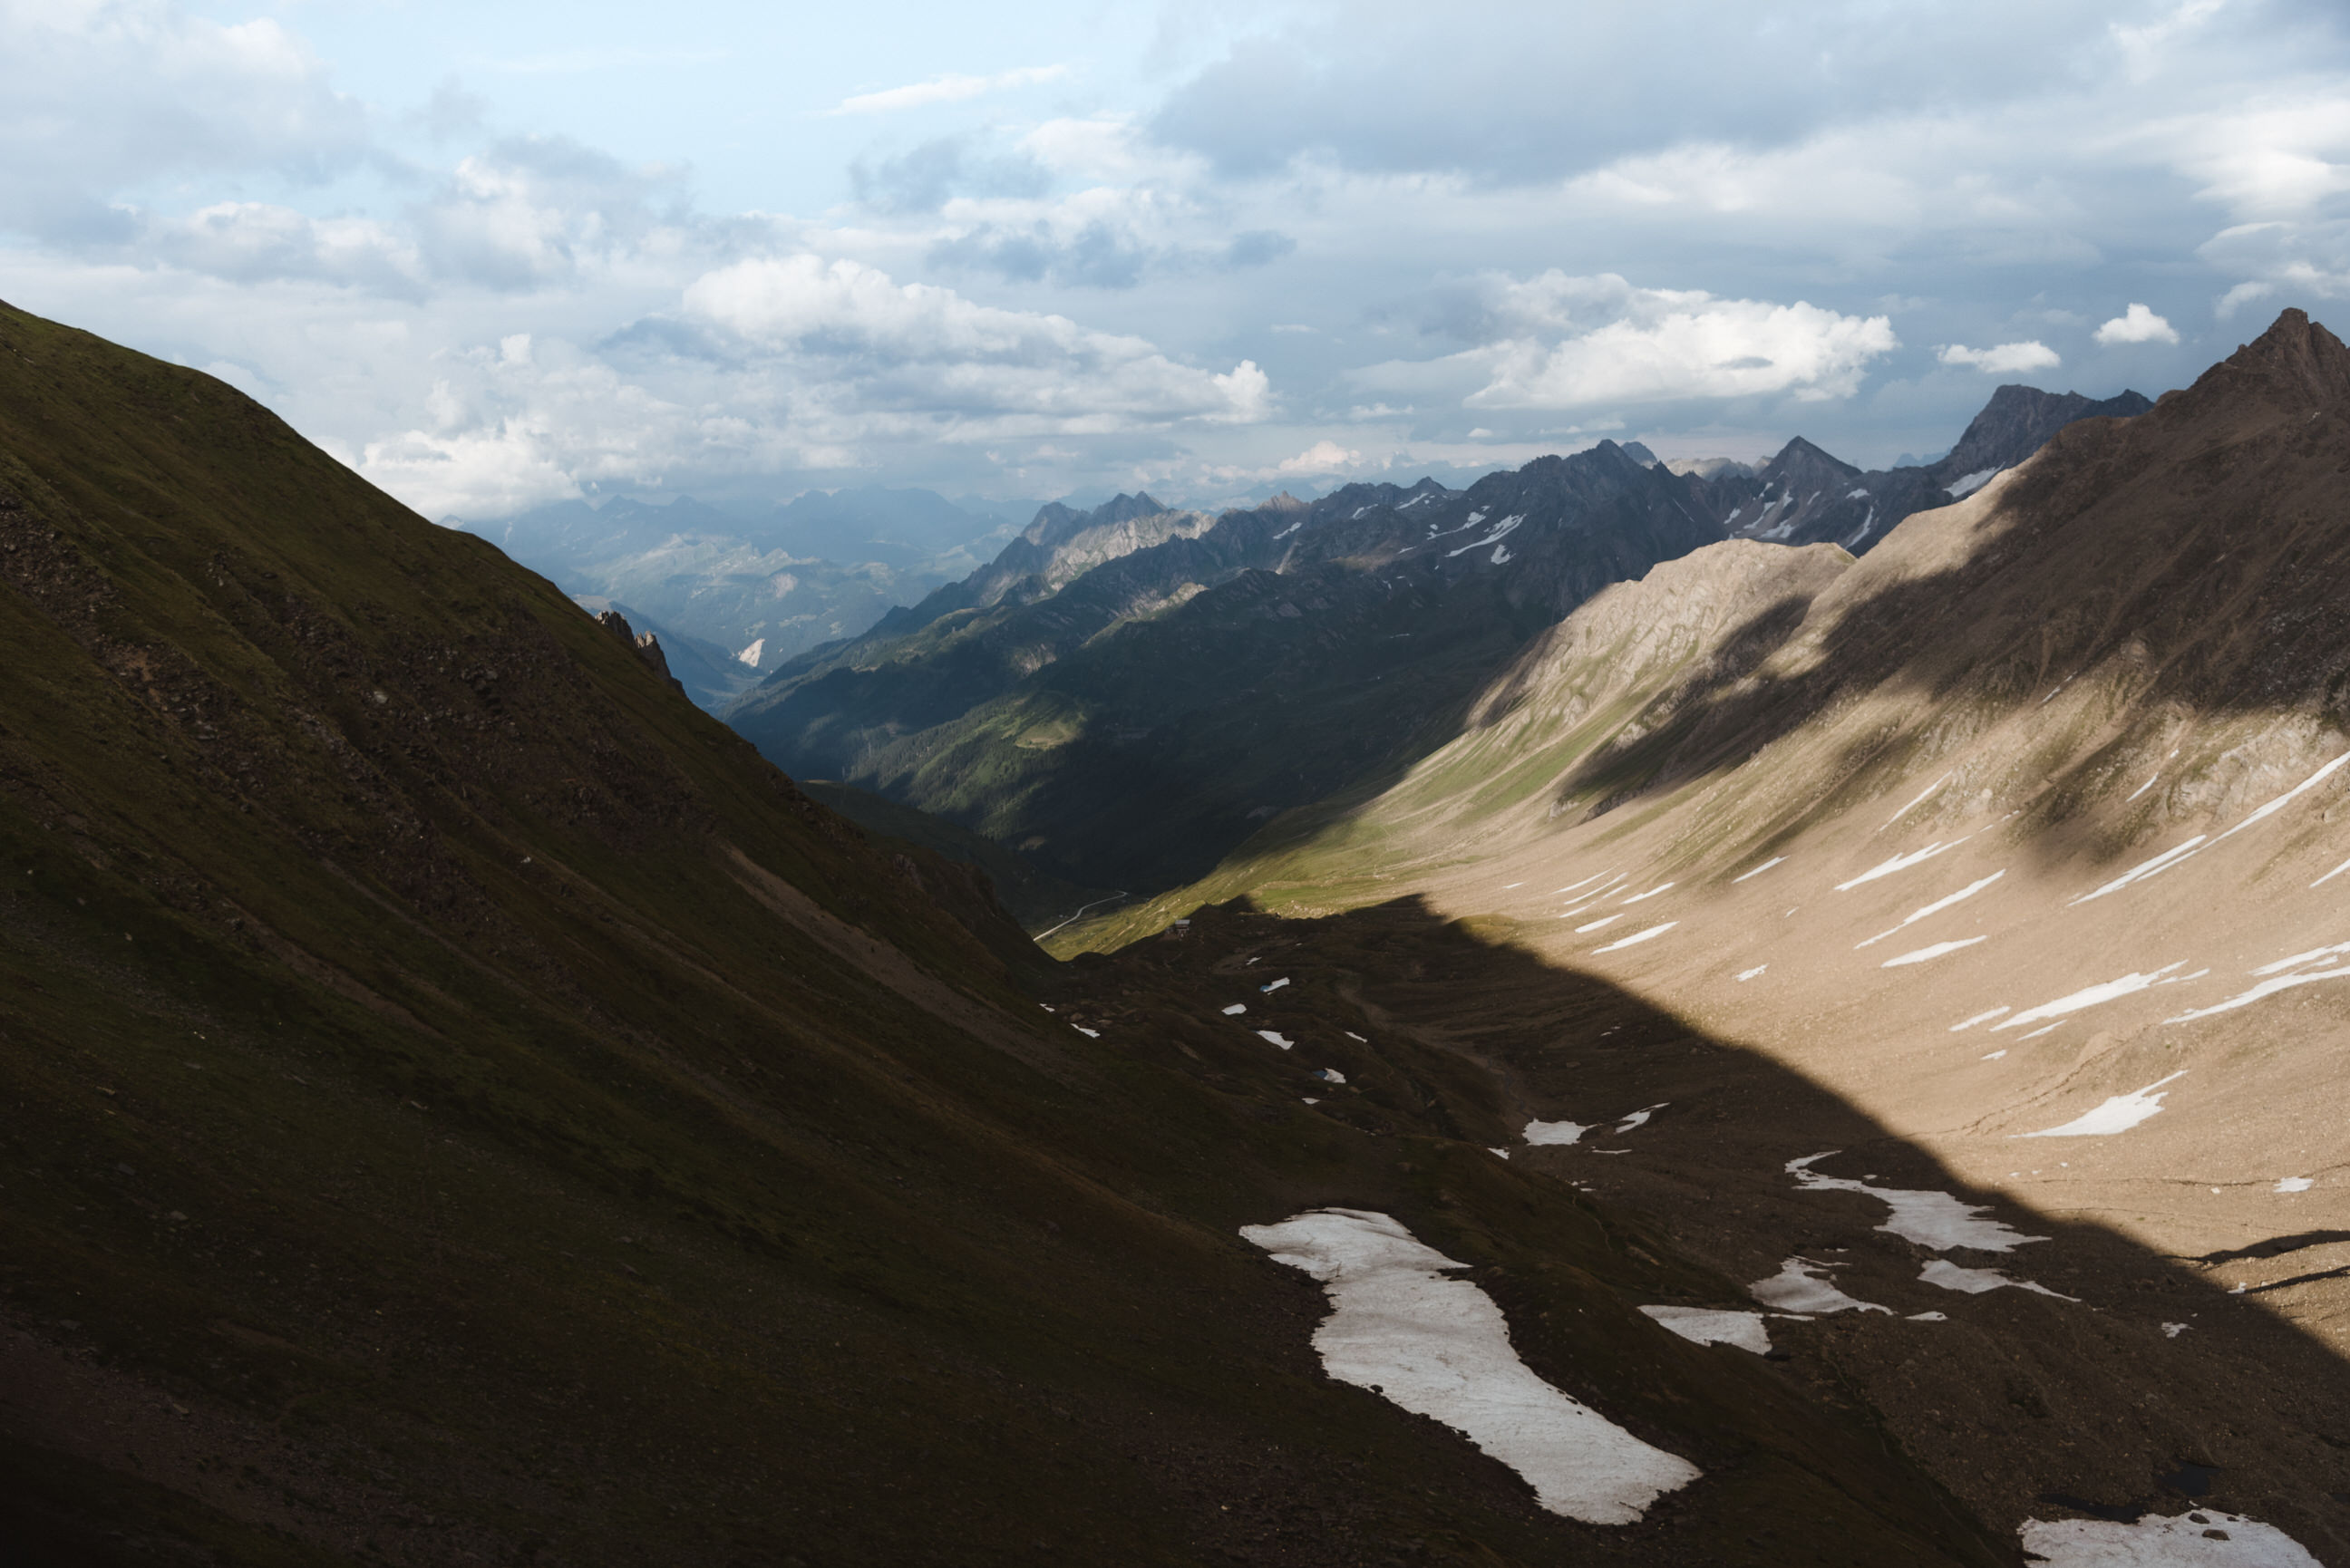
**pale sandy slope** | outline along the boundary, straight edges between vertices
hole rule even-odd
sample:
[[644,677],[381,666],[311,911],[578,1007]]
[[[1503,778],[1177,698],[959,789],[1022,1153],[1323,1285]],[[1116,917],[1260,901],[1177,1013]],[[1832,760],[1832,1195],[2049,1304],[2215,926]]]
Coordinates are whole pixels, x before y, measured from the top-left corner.
[[1866,560],[1741,542],[1713,547],[1600,596],[1533,649],[1458,738],[1384,792],[1276,828],[1220,875],[1141,917],[1242,892],[1303,914],[1419,892],[1443,913],[1506,917],[1513,941],[1556,965],[1594,972],[1800,1072],[1931,1152],[1969,1180],[2051,1213],[2106,1222],[2160,1253],[2210,1263],[2318,1337],[2350,1349],[2350,351],[2292,312],[2265,337],[2137,421],[2087,422],[1957,506],[1913,517]]

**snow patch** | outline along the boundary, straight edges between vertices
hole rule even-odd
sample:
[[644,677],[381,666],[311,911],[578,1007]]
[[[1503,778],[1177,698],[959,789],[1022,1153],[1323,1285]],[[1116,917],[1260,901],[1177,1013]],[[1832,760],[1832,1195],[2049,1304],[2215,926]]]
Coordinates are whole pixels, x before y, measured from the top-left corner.
[[1589,1127],[1565,1120],[1552,1122],[1531,1120],[1525,1124],[1523,1136],[1527,1145],[1544,1146],[1568,1146],[1575,1144]]
[[2017,1528],[2024,1551],[2057,1568],[2321,1568],[2318,1560],[2290,1537],[2274,1527],[2214,1509],[2200,1509],[2173,1519],[2147,1513],[2133,1524],[2095,1520],[2027,1521]]
[[1822,1276],[1835,1265],[1815,1262],[1800,1257],[1786,1258],[1780,1274],[1751,1283],[1748,1288],[1754,1299],[1782,1311],[1798,1314],[1831,1314],[1850,1309],[1891,1314],[1891,1309],[1848,1296]]
[[2274,1193],[2283,1194],[2297,1193],[2310,1190],[2314,1184],[2313,1179],[2304,1177],[2286,1177],[2279,1179],[2272,1189]]
[[1288,1039],[1276,1031],[1266,1029],[1254,1032],[1262,1038],[1285,1051],[1293,1048],[1295,1043]]
[[756,639],[733,656],[736,660],[753,669],[757,669],[763,655],[764,639]]
[[1838,1152],[1831,1150],[1789,1162],[1784,1168],[1804,1189],[1860,1192],[1885,1203],[1890,1211],[1887,1221],[1877,1228],[1938,1251],[1954,1249],[2004,1252],[2047,1238],[2022,1234],[2002,1222],[1982,1218],[1990,1206],[1967,1204],[1953,1195],[1937,1190],[1894,1189],[1876,1187],[1864,1180],[1829,1177],[1810,1169],[1812,1165]]
[[1669,1305],[1643,1305],[1638,1310],[1675,1334],[1699,1345],[1726,1344],[1761,1355],[1769,1355],[1771,1346],[1762,1313],[1747,1311],[1711,1309]]
[[1733,886],[1784,862],[1785,857],[1775,857],[1732,879]]
[[1290,981],[1287,976],[1275,980],[1265,985],[1260,987],[1261,992],[1267,993],[1289,985]]
[[2002,471],[1999,466],[1966,473],[1945,488],[1954,500],[1961,499],[1980,488]]
[[1626,1133],[1646,1124],[1656,1111],[1666,1107],[1670,1102],[1662,1102],[1633,1113],[1617,1126],[1615,1129],[1618,1134]]
[[1224,1007],[1222,1011],[1224,1015],[1229,1016],[1239,1015],[1247,1011],[1245,1003],[1236,1003]]
[[1418,1241],[1404,1226],[1384,1214],[1346,1209],[1305,1212],[1277,1225],[1242,1228],[1243,1237],[1324,1283],[1333,1309],[1312,1341],[1330,1376],[1451,1426],[1528,1480],[1545,1510],[1593,1524],[1632,1524],[1661,1495],[1692,1483],[1702,1472],[1684,1459],[1648,1444],[1537,1377],[1516,1355],[1503,1314],[1482,1288],[1440,1272],[1469,1267]]
[[1740,972],[1735,978],[1740,982],[1750,981],[1764,973],[1768,967],[1767,963]]
[[2137,1126],[2162,1111],[2165,1095],[2155,1091],[2186,1075],[2182,1069],[2149,1085],[2126,1095],[2114,1096],[2071,1122],[2049,1129],[2015,1136],[2024,1137],[2046,1137],[2118,1135]]

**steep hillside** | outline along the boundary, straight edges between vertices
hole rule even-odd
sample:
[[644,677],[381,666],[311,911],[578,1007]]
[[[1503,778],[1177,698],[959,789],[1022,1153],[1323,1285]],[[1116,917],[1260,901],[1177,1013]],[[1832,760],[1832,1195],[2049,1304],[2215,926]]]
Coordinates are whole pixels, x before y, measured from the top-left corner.
[[1455,493],[1438,486],[1349,485],[1308,505],[1285,498],[1122,555],[1050,591],[1050,585],[939,615],[898,636],[892,620],[858,643],[781,671],[727,711],[728,721],[788,771],[841,780],[950,818],[1016,848],[1068,880],[1136,890],[1195,877],[1263,819],[1442,742],[1471,694],[1532,635],[1600,587],[1721,536],[1682,479],[1606,443],[1571,458],[1546,458]]
[[[2211,1501],[2289,1526],[2324,1561],[2342,1561],[2349,1489],[2339,1415],[2350,1316],[2350,350],[2297,311],[2180,392],[2132,420],[2090,419],[1953,506],[1914,515],[1856,565],[1819,547],[1772,558],[1746,541],[1713,547],[1614,590],[1530,649],[1476,711],[1476,725],[1389,788],[1365,790],[1270,826],[1211,880],[1118,919],[1128,934],[1240,891],[1299,917],[1419,897],[1540,963],[1632,992],[1714,1038],[1735,1041],[1898,1135],[1986,1201],[2030,1205],[2182,1262],[2227,1296],[2223,1309],[2158,1311],[2166,1283],[2112,1262],[2095,1265],[2072,1235],[2021,1251],[1927,1218],[1939,1204],[1899,1161],[1678,1054],[1608,1044],[1455,990],[1460,1028],[1522,1075],[1530,1115],[1592,1125],[1642,1106],[1657,1110],[1655,1138],[1579,1141],[1516,1157],[1633,1206],[1724,1267],[1761,1269],[1763,1252],[1742,1233],[1742,1192],[1887,1218],[1916,1249],[1848,1260],[1838,1283],[1907,1311],[1921,1282],[1955,1323],[1973,1302],[2015,1302],[2015,1280],[2078,1302],[2039,1298],[2036,1334],[2138,1320],[2147,1388],[2118,1429],[2137,1447],[2129,1459],[2042,1483],[2126,1516],[2215,1469]],[[2330,1410],[2247,1382],[2248,1413],[2207,1420],[2190,1440],[2143,1423],[2181,1407],[2189,1360],[2247,1371],[2295,1342]],[[1952,1486],[1993,1514],[2028,1506],[2027,1482],[1968,1477],[1965,1434],[1987,1418],[1930,1397],[1887,1417],[1911,1452],[1949,1451]],[[2082,1407],[2010,1384],[2044,1445],[2087,1430]],[[1906,1297],[1856,1287],[1870,1270],[1907,1266]]]
[[[1304,968],[1282,922],[1211,916],[1125,960],[1038,974],[1033,950],[972,878],[940,857],[872,845],[688,703],[640,651],[480,540],[411,515],[223,384],[0,306],[0,1520],[13,1561],[38,1563],[2000,1563],[2012,1523],[1886,1438],[1845,1371],[1833,1321],[1806,1320],[1783,1361],[1692,1341],[1647,1312],[1736,1299],[1736,1281],[1660,1230],[1619,1220],[1563,1179],[1491,1154],[1518,1123],[1517,1094],[1404,996],[1362,993],[1347,973],[1480,975],[1552,1009],[1555,980],[1409,907],[1328,933],[1327,959]],[[1252,1239],[1336,1224],[1437,1315],[1422,1328],[1544,1413],[1494,1455],[1389,1375],[1316,1355],[1328,1293]],[[2112,1415],[2130,1393],[2099,1362],[2063,1386]],[[1576,1003],[1686,1035],[1624,994],[1577,983]],[[1728,1045],[1705,1045],[1793,1096],[1803,1085]]]

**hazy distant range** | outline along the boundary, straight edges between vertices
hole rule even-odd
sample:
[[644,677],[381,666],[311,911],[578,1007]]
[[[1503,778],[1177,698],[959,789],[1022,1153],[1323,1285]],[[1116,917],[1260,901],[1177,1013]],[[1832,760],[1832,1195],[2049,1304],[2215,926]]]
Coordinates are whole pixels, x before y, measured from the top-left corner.
[[569,500],[490,522],[452,517],[443,522],[494,541],[515,560],[548,577],[589,610],[619,609],[637,630],[658,634],[673,671],[698,704],[713,711],[790,657],[824,642],[862,634],[894,605],[910,605],[984,564],[1040,508],[1040,501],[951,500],[929,490],[869,487],[806,493],[761,514],[726,511],[682,495],[662,505],[624,497],[596,505]]

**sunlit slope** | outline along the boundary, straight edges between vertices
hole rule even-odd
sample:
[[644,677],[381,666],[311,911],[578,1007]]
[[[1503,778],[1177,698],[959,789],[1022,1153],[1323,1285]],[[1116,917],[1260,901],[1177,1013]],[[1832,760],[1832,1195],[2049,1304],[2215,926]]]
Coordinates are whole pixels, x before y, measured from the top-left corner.
[[[410,515],[221,383],[11,311],[0,313],[0,1520],[19,1556],[49,1563],[834,1562],[1381,1563],[1400,1542],[1434,1563],[1722,1562],[1759,1521],[1831,1533],[1823,1562],[1994,1563],[1997,1543],[1852,1411],[1657,1331],[1634,1303],[1732,1287],[1484,1148],[1508,1124],[1493,1083],[1452,1057],[1388,1032],[1340,1115],[1305,1106],[1306,1064],[1218,1017],[1201,980],[1175,975],[1100,999],[1086,969],[1026,992],[1024,938],[954,865],[868,844],[690,704],[624,643],[485,544]],[[1310,1344],[1322,1292],[1243,1241],[1239,1230],[1326,1204],[1378,1208],[1498,1283],[1523,1355],[1705,1478],[1641,1524],[1604,1528],[1563,1518],[1455,1433],[1322,1376]]]
[[[1741,559],[1718,546],[1591,606],[1528,657],[1489,704],[1490,719],[1379,795],[1274,825],[1192,896],[1251,889],[1301,913],[1421,890],[1449,912],[1485,916],[1534,952],[1604,975],[1778,1054],[1981,1180],[2106,1217],[2176,1254],[2298,1255],[2251,1284],[2301,1280],[2272,1299],[2339,1340],[2350,1145],[2336,1107],[2347,1095],[2350,819],[2350,619],[2339,599],[2350,565],[2350,351],[2292,311],[2262,337],[2138,419],[2076,423],[2027,463],[1958,505],[1913,517],[1861,562],[1782,594],[1763,588],[1728,627],[1677,585]],[[1641,676],[1655,661],[1607,633],[1649,616],[1696,631],[1706,649],[1658,690]],[[1741,636],[1777,644],[1756,662],[1733,654]],[[2062,1141],[2013,1141],[2090,1118]]]

